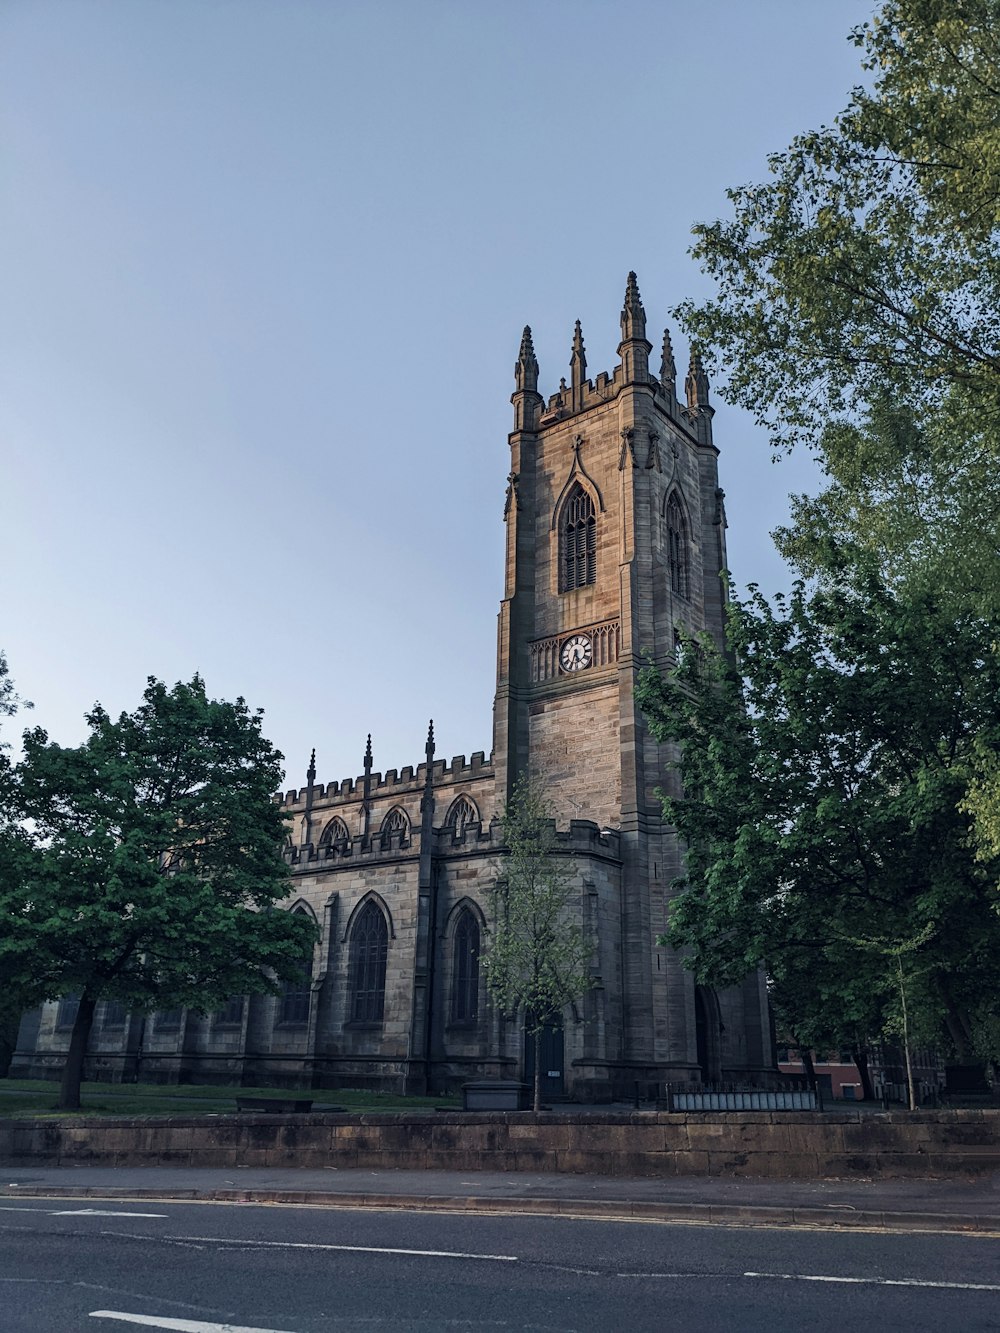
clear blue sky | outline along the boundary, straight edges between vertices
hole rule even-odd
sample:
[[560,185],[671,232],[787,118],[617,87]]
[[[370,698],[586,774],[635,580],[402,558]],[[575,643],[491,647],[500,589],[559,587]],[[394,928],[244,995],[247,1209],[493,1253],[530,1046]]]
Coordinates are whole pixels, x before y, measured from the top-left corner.
[[[83,712],[97,699],[113,712],[136,706],[149,673],[171,681],[202,672],[212,693],[265,707],[265,730],[286,756],[289,786],[300,784],[313,745],[321,781],[357,774],[369,729],[379,770],[419,761],[429,715],[435,717],[439,757],[490,749],[496,613],[502,590],[503,509],[513,365],[523,324],[532,324],[545,394],[566,374],[574,319],[582,319],[591,376],[613,368],[626,271],[635,268],[655,343],[672,304],[708,289],[687,251],[691,224],[726,212],[725,187],[764,176],[766,154],[839,112],[861,71],[847,31],[872,14],[872,0],[70,0],[7,0],[0,8],[0,109],[4,236],[0,265],[0,536],[3,545],[0,644],[37,723],[67,745],[84,738]],[[720,404],[716,423],[734,577],[775,589],[788,581],[767,534],[784,517],[786,492],[816,484],[806,459],[772,465],[766,441],[747,417]]]

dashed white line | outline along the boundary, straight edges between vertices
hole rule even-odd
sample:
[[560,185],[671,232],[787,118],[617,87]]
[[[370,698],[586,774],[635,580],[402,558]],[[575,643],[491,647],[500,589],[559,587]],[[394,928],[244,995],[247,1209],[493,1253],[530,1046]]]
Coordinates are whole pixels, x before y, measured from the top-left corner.
[[176,1333],[289,1333],[289,1331],[266,1328],[204,1322],[157,1316],[148,1316],[126,1312],[98,1310],[89,1313],[92,1318],[108,1319],[160,1329],[172,1330]]
[[86,1216],[148,1218],[165,1219],[169,1215],[119,1210],[102,1210],[90,1208],[67,1210],[55,1210],[32,1207],[30,1205],[6,1206],[0,1205],[0,1211],[9,1211],[34,1213],[42,1215],[59,1216]]
[[175,1242],[222,1245],[245,1249],[260,1248],[277,1248],[316,1251],[325,1251],[472,1260],[520,1263],[519,1256],[446,1251],[320,1243],[282,1242],[252,1239],[221,1238],[206,1236],[165,1236],[164,1240]]
[[152,1218],[161,1219],[165,1218],[169,1215],[126,1211],[90,1209],[78,1209],[76,1210],[64,1210],[52,1211],[49,1215],[58,1216],[84,1216],[107,1217]]
[[745,1278],[857,1285],[871,1285],[958,1290],[987,1291],[1000,1292],[1000,1284],[983,1284],[910,1278],[876,1278],[870,1277],[757,1272],[746,1271],[741,1275]]

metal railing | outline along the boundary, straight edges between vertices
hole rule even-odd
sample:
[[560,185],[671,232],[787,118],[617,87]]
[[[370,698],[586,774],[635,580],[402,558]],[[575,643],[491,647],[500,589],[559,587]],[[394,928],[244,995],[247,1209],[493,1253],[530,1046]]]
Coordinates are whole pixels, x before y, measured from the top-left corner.
[[718,1111],[823,1110],[822,1097],[804,1081],[800,1085],[784,1086],[779,1089],[764,1089],[736,1083],[700,1084],[684,1083],[669,1083],[665,1085],[665,1098],[668,1111]]

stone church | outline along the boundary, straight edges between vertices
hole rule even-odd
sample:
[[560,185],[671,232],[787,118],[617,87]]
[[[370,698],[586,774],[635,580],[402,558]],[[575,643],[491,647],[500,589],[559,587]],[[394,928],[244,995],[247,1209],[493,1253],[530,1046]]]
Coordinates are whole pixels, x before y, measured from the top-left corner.
[[[649,657],[663,670],[672,663],[678,624],[721,638],[724,612],[725,519],[706,374],[693,356],[680,402],[670,338],[665,332],[658,376],[650,371],[645,315],[634,274],[628,275],[616,368],[589,379],[581,326],[575,324],[569,376],[547,400],[541,395],[530,329],[525,327],[515,367],[511,461],[504,506],[506,574],[499,614],[493,752],[438,760],[430,728],[424,763],[375,772],[370,739],[360,777],[318,783],[313,761],[304,786],[279,798],[290,819],[291,910],[310,914],[322,928],[309,976],[277,996],[236,997],[213,1015],[177,1011],[135,1016],[110,1003],[99,1007],[88,1060],[88,1076],[170,1081],[212,1081],[440,1092],[474,1078],[528,1078],[534,1050],[517,1021],[498,1012],[485,987],[479,955],[488,948],[489,904],[502,844],[498,815],[518,775],[527,772],[541,784],[557,818],[558,852],[574,876],[581,925],[592,944],[592,989],[544,1035],[542,1068],[544,1095],[599,1101],[686,1079],[746,1078],[773,1068],[767,999],[760,974],[723,993],[697,985],[676,954],[658,944],[681,859],[677,837],[662,817],[655,789],[668,780],[669,753],[651,738],[633,698],[637,671]],[[69,1041],[74,1002],[66,998],[26,1020],[12,1073],[53,1074]]]

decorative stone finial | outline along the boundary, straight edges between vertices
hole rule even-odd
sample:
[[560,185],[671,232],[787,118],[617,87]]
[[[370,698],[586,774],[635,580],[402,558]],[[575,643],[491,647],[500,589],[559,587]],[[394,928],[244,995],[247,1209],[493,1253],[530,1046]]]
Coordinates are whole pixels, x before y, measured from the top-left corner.
[[709,393],[709,381],[700,356],[696,351],[692,350],[689,369],[685,382],[685,388],[688,410],[692,412],[703,410],[710,410]]
[[585,352],[581,322],[578,318],[575,322],[574,333],[572,347],[572,357],[583,360],[584,367],[586,363]]
[[664,328],[661,355],[660,382],[670,394],[675,395],[676,391],[676,364],[669,329]]
[[367,743],[363,762],[366,769],[370,769],[372,765],[372,740],[370,732],[367,737]]
[[426,745],[425,749],[429,765],[433,757],[435,750],[433,719],[430,719],[429,724]]
[[537,391],[538,374],[539,368],[535,354],[530,326],[525,325],[523,332],[518,358],[515,364],[515,379],[517,391]]
[[620,318],[622,338],[618,348],[618,354],[621,358],[623,379],[627,383],[647,384],[649,380],[648,356],[652,349],[645,336],[646,325],[645,314],[640,298],[635,272],[629,272],[624,303]]
[[645,314],[638,289],[635,271],[630,271],[628,275],[623,309],[621,315],[622,341],[645,338]]
[[310,762],[307,771],[307,785],[311,786],[315,782],[316,774],[316,751],[314,747],[311,752]]
[[586,356],[582,332],[581,323],[578,319],[575,323],[570,366],[571,370],[571,407],[573,411],[580,411],[583,406],[583,388],[586,378]]

